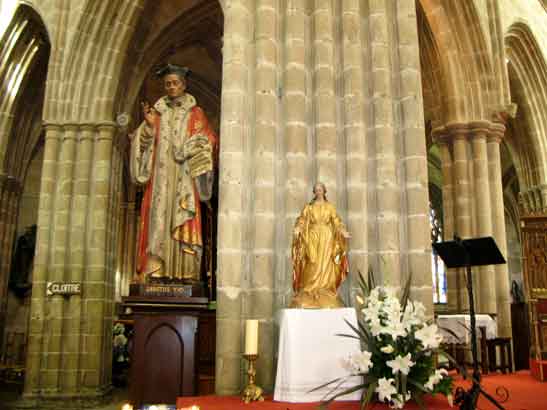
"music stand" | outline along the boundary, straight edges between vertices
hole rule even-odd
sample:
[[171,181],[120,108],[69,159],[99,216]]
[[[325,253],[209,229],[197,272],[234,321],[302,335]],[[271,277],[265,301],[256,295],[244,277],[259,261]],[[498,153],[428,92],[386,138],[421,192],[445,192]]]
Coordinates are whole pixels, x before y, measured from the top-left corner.
[[460,397],[460,410],[475,410],[479,394],[481,393],[500,410],[505,410],[498,402],[481,388],[480,383],[481,378],[478,365],[477,353],[476,324],[471,266],[479,266],[501,264],[507,263],[504,258],[492,237],[483,237],[463,240],[455,235],[454,240],[436,243],[431,244],[445,264],[447,268],[466,268],[468,298],[469,298],[471,333],[471,342],[473,366],[473,383],[471,388]]

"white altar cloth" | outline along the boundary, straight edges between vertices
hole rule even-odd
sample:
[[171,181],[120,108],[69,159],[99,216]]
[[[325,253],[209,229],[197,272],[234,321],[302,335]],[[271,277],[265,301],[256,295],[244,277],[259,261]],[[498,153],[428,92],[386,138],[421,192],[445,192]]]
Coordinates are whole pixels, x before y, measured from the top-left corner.
[[[440,328],[440,332],[443,336],[446,343],[462,343],[466,344],[470,343],[470,332],[471,326],[469,314],[454,314],[452,315],[439,315],[436,320],[437,324]],[[486,314],[476,314],[476,323],[477,337],[480,337],[479,327],[485,327],[486,331],[486,339],[493,339],[497,337],[497,330],[496,321],[490,316]],[[442,328],[449,329],[457,335],[458,339],[448,332],[442,330]]]
[[[335,335],[340,333],[355,334],[344,320],[345,319],[355,326],[357,322],[355,310],[351,308],[342,308],[338,309],[284,309],[279,312],[278,319],[280,328],[277,372],[274,393],[274,400],[288,402],[314,402],[322,400],[337,383],[310,393],[309,391],[325,383],[340,377],[348,375],[348,371],[342,367],[342,359],[355,352],[360,350],[359,340]],[[337,391],[341,391],[357,385],[362,382],[362,377],[350,377]],[[338,398],[338,400],[359,400],[362,392],[358,391]]]

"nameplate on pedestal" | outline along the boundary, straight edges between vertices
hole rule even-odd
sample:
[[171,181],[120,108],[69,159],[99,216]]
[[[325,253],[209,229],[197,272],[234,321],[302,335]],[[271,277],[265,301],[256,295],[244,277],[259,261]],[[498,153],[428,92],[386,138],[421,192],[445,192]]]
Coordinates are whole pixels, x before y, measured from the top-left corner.
[[136,294],[142,296],[148,296],[171,297],[193,297],[193,289],[192,285],[173,285],[151,284],[140,284],[138,285],[131,285],[131,287],[138,287],[138,290],[133,288],[131,294]]
[[183,298],[200,297],[204,296],[203,284],[199,282],[191,283],[170,283],[152,282],[150,283],[134,283],[130,284],[129,294],[130,296],[170,298]]

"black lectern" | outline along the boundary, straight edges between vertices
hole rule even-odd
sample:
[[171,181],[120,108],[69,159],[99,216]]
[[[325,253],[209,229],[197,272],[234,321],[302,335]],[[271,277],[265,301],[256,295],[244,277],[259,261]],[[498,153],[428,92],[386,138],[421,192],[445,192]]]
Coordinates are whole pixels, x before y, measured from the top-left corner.
[[479,371],[477,354],[476,325],[471,267],[472,266],[479,266],[499,264],[505,264],[506,262],[504,258],[492,237],[486,237],[469,239],[463,240],[455,236],[455,240],[431,244],[444,263],[447,268],[453,268],[466,267],[468,299],[469,298],[471,333],[471,342],[473,366],[473,383],[471,387],[468,391],[461,390],[459,394],[456,394],[455,401],[460,406],[460,410],[475,410],[479,394],[481,393],[499,409],[504,410],[504,408],[492,397],[481,388],[480,383],[481,376]]

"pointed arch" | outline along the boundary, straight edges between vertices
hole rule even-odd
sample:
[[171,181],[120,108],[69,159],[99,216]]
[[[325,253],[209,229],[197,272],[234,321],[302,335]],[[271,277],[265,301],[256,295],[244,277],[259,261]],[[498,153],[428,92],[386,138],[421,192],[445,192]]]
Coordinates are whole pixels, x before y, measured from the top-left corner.
[[520,169],[519,176],[521,191],[525,191],[541,185],[547,183],[547,141],[545,137],[547,133],[547,114],[544,109],[547,104],[547,66],[545,58],[534,35],[526,23],[522,22],[517,22],[510,26],[505,36],[505,42],[508,60],[508,71],[512,97],[519,107],[516,118],[510,121],[513,134],[507,141],[515,155],[514,159]]

